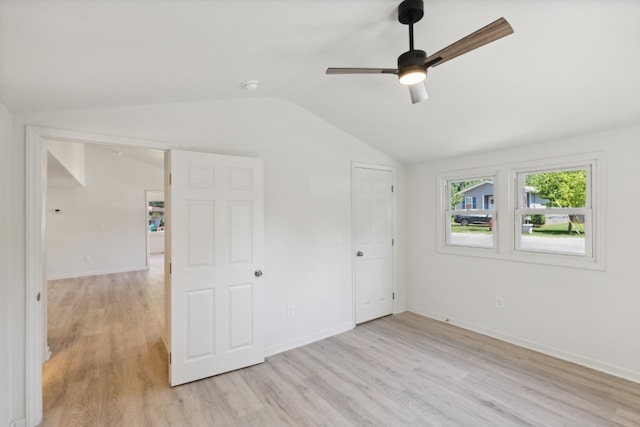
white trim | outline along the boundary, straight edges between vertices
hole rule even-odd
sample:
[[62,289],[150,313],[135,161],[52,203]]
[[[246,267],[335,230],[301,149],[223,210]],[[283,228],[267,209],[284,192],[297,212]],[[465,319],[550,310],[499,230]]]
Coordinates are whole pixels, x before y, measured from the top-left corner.
[[509,343],[524,348],[542,353],[552,357],[570,362],[640,384],[640,372],[630,370],[597,360],[585,357],[578,354],[569,352],[553,347],[548,346],[514,336],[502,333],[493,329],[480,327],[476,324],[460,320],[450,318],[440,314],[415,308],[408,308],[407,311],[435,320],[446,323]]
[[45,142],[49,140],[151,149],[164,151],[180,147],[175,144],[116,136],[27,125],[25,130],[26,156],[26,185],[25,189],[26,213],[25,236],[25,296],[26,327],[25,342],[25,379],[26,425],[38,425],[42,420],[42,366],[47,356],[45,318],[43,311],[46,307],[35,300],[39,292],[42,300],[46,301],[45,259],[45,221],[46,171],[47,161]]
[[163,151],[180,148],[179,144],[119,136],[86,132],[45,127],[30,125],[26,125],[27,141],[32,136],[40,140],[45,139],[68,142],[103,145],[108,145],[133,148],[149,149]]
[[[356,278],[355,273],[356,269],[353,244],[356,236],[356,228],[355,208],[354,203],[355,199],[354,195],[356,190],[355,172],[357,168],[385,171],[391,172],[391,180],[394,190],[392,193],[392,238],[395,242],[396,230],[396,174],[394,166],[367,163],[354,161],[351,165],[351,234],[350,252],[352,279],[352,322],[356,326]],[[394,295],[397,291],[396,286],[395,274],[397,270],[396,262],[397,258],[396,253],[396,245],[393,245],[391,254],[392,258],[392,291]],[[394,298],[392,314],[397,309],[396,305],[398,300]]]
[[44,268],[45,264],[44,241],[44,197],[46,174],[47,159],[44,144],[37,133],[27,127],[26,136],[26,220],[25,228],[26,234],[25,256],[26,260],[25,280],[26,284],[25,295],[25,311],[26,315],[25,336],[25,422],[29,425],[38,425],[42,420],[42,376],[41,367],[44,362],[43,351],[43,341],[46,340],[43,322],[43,313],[44,307],[38,303],[37,295],[42,293],[44,287]]
[[19,418],[21,419],[12,420],[9,425],[9,427],[26,427],[26,419],[24,418]]

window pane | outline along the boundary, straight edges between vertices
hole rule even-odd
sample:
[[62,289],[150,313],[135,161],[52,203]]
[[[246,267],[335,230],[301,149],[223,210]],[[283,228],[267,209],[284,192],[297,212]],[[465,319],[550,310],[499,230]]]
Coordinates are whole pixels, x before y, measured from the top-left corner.
[[522,218],[522,226],[520,232],[520,250],[529,251],[572,254],[577,255],[585,255],[585,234],[584,217],[581,215],[560,215],[549,214],[545,215],[524,215]]
[[494,192],[494,177],[474,177],[464,180],[456,180],[448,181],[449,195],[447,217],[446,244],[450,245],[494,248],[494,242],[491,224],[492,214],[495,207]]
[[521,189],[521,207],[526,208],[583,208],[587,206],[586,202],[587,190],[587,176],[586,169],[574,169],[540,173],[531,173],[523,174],[524,179],[521,181],[525,187]]
[[449,223],[448,244],[453,245],[484,247],[492,248],[493,244],[492,219],[491,215],[452,215]]
[[452,210],[471,210],[494,209],[494,188],[493,177],[488,178],[478,178],[461,181],[449,181],[450,197],[450,206]]

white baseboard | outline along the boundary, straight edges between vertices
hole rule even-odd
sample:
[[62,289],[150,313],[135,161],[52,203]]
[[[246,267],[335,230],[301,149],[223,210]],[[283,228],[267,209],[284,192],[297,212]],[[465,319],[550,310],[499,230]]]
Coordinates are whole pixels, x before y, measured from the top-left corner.
[[13,420],[10,422],[8,427],[26,427],[26,419],[22,418],[21,419]]
[[266,357],[299,347],[348,331],[354,328],[356,326],[351,322],[349,322],[334,328],[324,330],[315,334],[309,335],[302,338],[289,341],[284,343],[272,345],[265,348]]
[[408,310],[407,309],[406,306],[401,306],[403,307],[398,307],[394,310],[393,314],[399,314],[404,312]]
[[477,325],[451,318],[440,314],[409,307],[407,311],[433,319],[444,322],[506,342],[576,364],[583,366],[633,382],[640,383],[640,372],[636,372],[600,361],[589,358],[573,353],[499,332],[492,329],[480,327]]
[[46,280],[56,280],[90,276],[94,276],[108,274],[122,273],[147,270],[150,268],[146,266],[135,266],[123,268],[118,268],[106,270],[87,271],[83,272],[62,274],[56,275],[49,275]]

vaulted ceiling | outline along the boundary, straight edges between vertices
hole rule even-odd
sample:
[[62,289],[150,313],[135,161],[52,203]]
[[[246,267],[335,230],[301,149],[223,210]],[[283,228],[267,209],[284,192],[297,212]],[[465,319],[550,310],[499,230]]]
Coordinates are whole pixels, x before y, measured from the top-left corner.
[[[640,123],[640,1],[632,0],[518,0],[425,0],[425,16],[415,27],[415,46],[431,54],[500,17],[506,17],[516,33],[430,70],[427,83],[430,99],[412,106],[407,89],[399,85],[393,75],[326,76],[326,67],[395,67],[397,56],[408,49],[408,27],[397,23],[397,0],[0,0],[0,101],[16,114],[47,111],[259,97],[271,97],[291,101],[369,144],[406,163],[508,147],[615,127]],[[259,80],[259,88],[251,93],[239,87],[246,80]]]

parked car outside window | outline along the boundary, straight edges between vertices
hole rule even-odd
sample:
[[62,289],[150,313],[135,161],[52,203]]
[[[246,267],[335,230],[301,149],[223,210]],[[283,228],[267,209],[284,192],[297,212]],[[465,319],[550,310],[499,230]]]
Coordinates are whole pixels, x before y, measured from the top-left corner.
[[463,226],[467,226],[471,224],[476,224],[489,225],[492,219],[492,215],[454,215],[454,222],[459,224]]

